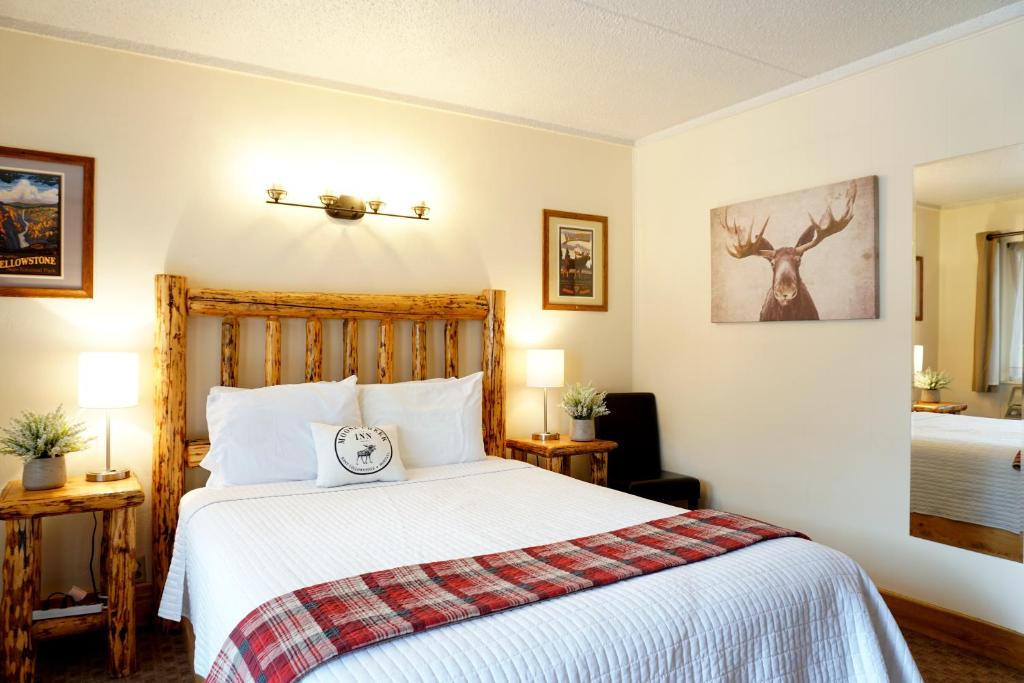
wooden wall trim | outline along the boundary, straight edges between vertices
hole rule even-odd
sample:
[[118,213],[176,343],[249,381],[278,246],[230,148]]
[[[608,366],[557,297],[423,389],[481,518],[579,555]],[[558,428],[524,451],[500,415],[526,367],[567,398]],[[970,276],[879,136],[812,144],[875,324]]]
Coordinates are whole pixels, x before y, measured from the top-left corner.
[[900,627],[910,630],[978,655],[1024,671],[1024,634],[960,613],[885,590],[879,591]]

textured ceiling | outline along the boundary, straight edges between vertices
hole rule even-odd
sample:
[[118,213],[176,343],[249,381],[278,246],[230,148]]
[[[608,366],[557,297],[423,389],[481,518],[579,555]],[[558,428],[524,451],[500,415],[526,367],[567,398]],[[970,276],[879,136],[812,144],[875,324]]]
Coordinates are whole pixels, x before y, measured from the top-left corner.
[[319,0],[0,0],[0,25],[188,60],[323,83],[343,89],[386,95],[627,142],[793,83],[1008,5],[1011,0]]
[[[998,198],[1024,195],[1024,143],[979,153],[952,158],[916,167],[914,173],[915,200],[920,203],[940,207]],[[1014,226],[1017,230],[1023,226]]]

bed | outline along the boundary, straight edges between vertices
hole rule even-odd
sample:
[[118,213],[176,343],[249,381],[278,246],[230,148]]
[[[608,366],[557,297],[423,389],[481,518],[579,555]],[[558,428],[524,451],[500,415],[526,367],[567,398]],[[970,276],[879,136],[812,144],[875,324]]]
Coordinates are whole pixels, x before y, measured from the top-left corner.
[[946,414],[913,412],[912,417],[911,494],[911,531],[912,535],[1019,561],[1024,559],[1022,541],[1024,530],[1024,478],[1017,463],[1024,439],[1024,425],[1021,421]]
[[[266,384],[280,382],[280,317],[306,318],[306,380],[321,379],[323,318],[345,319],[343,373],[355,373],[359,323],[378,319],[377,382],[394,379],[394,321],[412,319],[412,379],[426,379],[426,323],[437,319],[444,325],[444,375],[459,375],[458,321],[478,320],[482,322],[483,438],[487,454],[504,456],[504,293],[493,289],[477,295],[386,296],[249,292],[189,288],[183,276],[157,276],[157,385],[154,472],[154,571],[164,619],[187,619],[194,634],[194,668],[197,678],[205,676],[216,653],[237,621],[266,600],[306,585],[399,565],[501,551],[568,539],[676,515],[679,509],[579,481],[504,457],[451,465],[408,469],[408,480],[320,489],[307,480],[184,491],[184,469],[198,463],[210,445],[185,438],[186,322],[188,315],[221,316],[221,384],[237,385],[239,316],[266,317]],[[694,680],[807,680],[920,681],[918,673],[894,620],[865,572],[844,554],[804,539],[780,538],[700,562],[386,641],[331,660],[302,679],[308,681],[394,680]]]

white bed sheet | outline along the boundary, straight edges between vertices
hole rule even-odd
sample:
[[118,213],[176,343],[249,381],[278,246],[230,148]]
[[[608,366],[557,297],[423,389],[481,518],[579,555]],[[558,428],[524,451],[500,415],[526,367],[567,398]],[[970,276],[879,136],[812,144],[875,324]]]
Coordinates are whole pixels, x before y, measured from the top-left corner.
[[1013,420],[919,412],[912,412],[911,511],[1021,533],[1024,528],[1024,473],[1012,467],[1013,457],[1024,445],[1024,422]]
[[[869,578],[855,562],[835,550],[801,539],[778,539],[702,562],[384,642],[329,661],[302,679],[311,683],[346,681],[846,681],[921,681],[901,634]],[[679,509],[599,487],[518,462],[490,458],[481,462],[409,471],[410,481],[323,490],[306,482],[192,491],[184,497],[170,574],[159,614],[173,620],[188,615],[196,633],[195,673],[205,675],[230,630],[253,608],[278,594],[323,581],[406,564],[461,557],[568,539],[678,514]]]

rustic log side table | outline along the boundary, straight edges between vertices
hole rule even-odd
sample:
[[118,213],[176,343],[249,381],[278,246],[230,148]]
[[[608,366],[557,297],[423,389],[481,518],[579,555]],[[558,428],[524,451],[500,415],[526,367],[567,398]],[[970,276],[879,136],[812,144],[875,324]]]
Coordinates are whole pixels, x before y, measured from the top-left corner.
[[[3,681],[25,682],[33,680],[35,664],[35,641],[102,628],[107,628],[110,653],[110,671],[116,677],[127,677],[136,670],[136,652],[134,591],[136,528],[136,508],[144,501],[144,494],[136,477],[132,475],[123,480],[103,482],[86,482],[84,476],[70,477],[63,488],[40,491],[26,491],[19,480],[9,482],[0,494],[0,519],[4,520],[5,542],[2,573],[3,593],[0,602],[0,626],[3,636]],[[41,522],[43,517],[85,512],[102,512],[106,587],[108,598],[106,608],[98,613],[52,618],[33,622],[32,613],[40,604],[41,550]]]
[[545,469],[569,475],[572,455],[589,455],[591,464],[591,483],[607,487],[608,477],[608,454],[619,445],[613,441],[596,439],[588,442],[578,442],[563,438],[555,440],[542,441],[525,438],[508,438],[505,445],[510,449],[512,459],[525,461],[527,452],[537,455],[538,465]]

